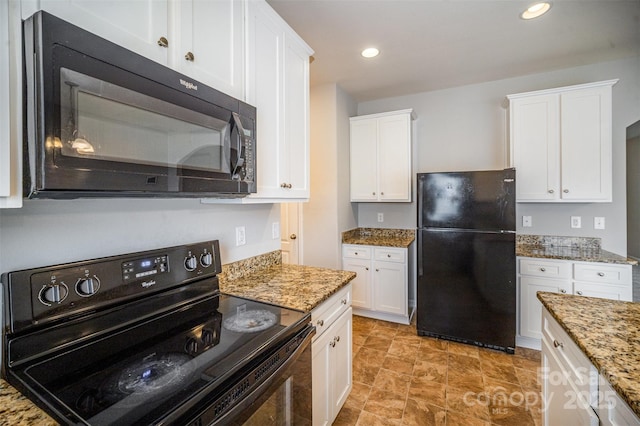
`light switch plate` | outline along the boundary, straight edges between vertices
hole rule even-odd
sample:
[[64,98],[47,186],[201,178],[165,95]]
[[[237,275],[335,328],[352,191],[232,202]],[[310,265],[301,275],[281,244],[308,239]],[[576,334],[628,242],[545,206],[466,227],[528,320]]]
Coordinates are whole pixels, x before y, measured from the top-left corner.
[[522,216],[522,226],[525,227],[532,227],[532,216]]
[[594,217],[594,229],[599,229],[604,230],[605,228],[605,217]]

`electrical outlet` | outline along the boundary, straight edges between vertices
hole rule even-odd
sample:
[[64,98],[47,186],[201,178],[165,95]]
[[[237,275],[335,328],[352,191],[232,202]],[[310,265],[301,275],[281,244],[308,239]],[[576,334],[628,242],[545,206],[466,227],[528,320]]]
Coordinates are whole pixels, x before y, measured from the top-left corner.
[[280,226],[279,222],[273,222],[272,225],[272,239],[276,239],[280,238]]
[[382,222],[384,222],[384,214],[382,213],[377,213],[377,221],[381,223]]
[[243,226],[240,226],[236,227],[236,246],[246,245],[246,238],[245,227]]
[[522,226],[525,227],[532,227],[532,216],[523,216],[522,219]]
[[579,216],[571,216],[571,228],[581,228],[581,217]]
[[605,217],[594,217],[594,229],[599,229],[604,230],[605,228]]

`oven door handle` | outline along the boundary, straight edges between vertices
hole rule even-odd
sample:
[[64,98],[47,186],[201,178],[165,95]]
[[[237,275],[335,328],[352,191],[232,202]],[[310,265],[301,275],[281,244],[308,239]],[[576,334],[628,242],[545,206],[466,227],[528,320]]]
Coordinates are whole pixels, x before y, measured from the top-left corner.
[[307,347],[311,344],[311,340],[315,333],[315,327],[309,326],[305,331],[306,335],[303,341],[281,366],[275,371],[262,383],[230,410],[211,424],[209,426],[226,424],[230,419],[234,419],[237,415],[243,412],[253,404],[265,390],[269,388],[281,375],[285,371],[294,363],[295,363]]

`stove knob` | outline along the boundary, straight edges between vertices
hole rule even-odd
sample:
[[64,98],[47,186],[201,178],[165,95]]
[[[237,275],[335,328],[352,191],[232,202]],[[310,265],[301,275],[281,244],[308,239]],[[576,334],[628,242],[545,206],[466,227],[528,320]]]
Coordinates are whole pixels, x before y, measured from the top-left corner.
[[93,278],[91,277],[82,278],[78,280],[75,287],[77,292],[80,296],[85,297],[91,296],[97,292],[100,286],[100,282],[98,278],[94,276]]
[[193,355],[197,354],[198,350],[198,342],[193,338],[188,338],[185,345],[185,350],[188,354]]
[[209,346],[213,344],[215,341],[215,333],[213,330],[209,329],[203,329],[201,333],[201,339],[203,342],[205,346]]
[[187,271],[192,271],[196,269],[197,265],[197,260],[195,256],[194,255],[190,255],[185,258],[184,265]]
[[68,294],[68,290],[67,286],[63,283],[57,284],[45,285],[41,290],[39,294],[39,298],[42,303],[46,305],[50,306],[55,303],[60,303],[66,298]]
[[213,262],[213,257],[211,253],[206,253],[200,256],[200,262],[203,267],[207,267],[211,265]]

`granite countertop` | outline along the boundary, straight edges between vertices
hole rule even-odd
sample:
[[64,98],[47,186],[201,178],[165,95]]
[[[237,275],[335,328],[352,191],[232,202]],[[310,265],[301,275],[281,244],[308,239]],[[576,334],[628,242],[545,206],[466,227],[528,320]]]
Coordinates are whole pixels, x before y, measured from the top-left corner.
[[368,245],[390,247],[400,247],[407,248],[415,239],[415,230],[411,229],[397,229],[375,228],[356,228],[342,233],[342,244]]
[[221,292],[232,295],[308,312],[310,311],[350,282],[357,275],[353,272],[306,266],[282,264],[277,264],[248,275],[233,279],[221,277],[220,282]]
[[543,236],[532,235],[517,235],[516,243],[516,256],[590,262],[597,262],[615,264],[624,264],[637,265],[638,261],[601,249],[599,238],[579,237]]
[[603,299],[543,292],[538,292],[538,298],[546,308],[589,359],[600,373],[605,377],[616,391],[640,418],[640,304]]
[[[224,293],[308,312],[345,286],[356,276],[354,272],[295,265],[281,264],[281,254],[280,250],[229,264],[223,266],[223,273],[219,275],[220,289]],[[23,426],[53,426],[59,424],[4,380],[0,380],[0,425]]]

